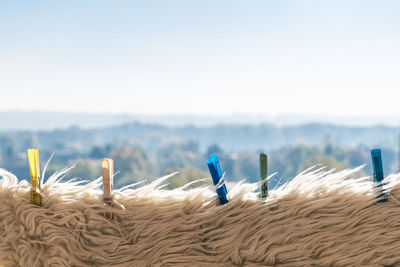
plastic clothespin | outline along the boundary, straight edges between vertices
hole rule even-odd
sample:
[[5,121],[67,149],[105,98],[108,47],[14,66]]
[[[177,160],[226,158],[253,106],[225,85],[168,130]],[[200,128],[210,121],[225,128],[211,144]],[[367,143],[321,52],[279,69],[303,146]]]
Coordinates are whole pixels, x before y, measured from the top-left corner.
[[[259,157],[260,173],[260,179],[263,180],[267,178],[268,176],[268,158],[266,153],[260,153]],[[261,185],[260,190],[260,198],[266,198],[268,195],[268,181],[266,181]]]
[[102,160],[102,168],[103,188],[103,197],[104,201],[106,204],[111,206],[111,195],[113,184],[113,171],[114,163],[112,159],[108,159],[106,158]]
[[388,201],[387,196],[383,189],[384,182],[383,184],[382,182],[384,179],[383,168],[381,152],[381,149],[373,149],[371,150],[371,154],[373,169],[373,178],[377,188],[381,187],[379,192],[380,192],[377,198],[378,198],[378,202],[386,202]]
[[211,155],[207,161],[207,164],[211,174],[213,181],[214,186],[219,184],[219,186],[216,190],[221,205],[225,204],[229,202],[227,198],[227,190],[224,182],[220,183],[220,179],[222,178],[222,174],[219,162],[217,155]]
[[40,181],[39,176],[40,178],[39,159],[39,150],[37,149],[28,149],[27,152],[28,156],[28,160],[30,172],[31,182],[32,187],[31,196],[31,200],[32,204],[34,204],[38,206],[41,206],[41,197],[39,192],[40,188]]

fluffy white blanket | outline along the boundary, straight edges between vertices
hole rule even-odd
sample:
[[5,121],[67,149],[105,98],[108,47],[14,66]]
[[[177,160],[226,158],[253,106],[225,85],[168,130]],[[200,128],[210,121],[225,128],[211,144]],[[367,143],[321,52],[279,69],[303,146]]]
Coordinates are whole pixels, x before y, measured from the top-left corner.
[[[54,175],[42,187],[42,208],[30,204],[30,185],[25,181],[18,182],[17,177],[0,168],[0,263],[6,266],[274,266],[391,266],[400,265],[400,196],[399,175],[391,175],[385,179],[389,202],[378,204],[375,198],[377,194],[370,177],[356,178],[357,169],[336,172],[314,169],[301,173],[290,182],[275,190],[271,190],[266,200],[259,199],[256,191],[258,184],[239,183],[228,189],[230,202],[223,206],[218,205],[214,188],[203,184],[191,184],[175,190],[164,190],[161,186],[169,181],[167,176],[146,185],[137,185],[113,191],[113,207],[103,205],[100,178],[88,184],[72,181],[61,181],[62,172]],[[104,212],[111,212],[113,217],[104,216]]]

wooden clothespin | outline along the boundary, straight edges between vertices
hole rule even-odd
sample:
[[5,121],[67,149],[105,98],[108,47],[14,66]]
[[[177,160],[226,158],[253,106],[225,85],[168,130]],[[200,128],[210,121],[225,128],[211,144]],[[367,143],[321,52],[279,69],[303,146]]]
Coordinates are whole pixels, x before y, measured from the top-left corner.
[[32,204],[34,204],[38,206],[41,206],[41,198],[39,190],[40,190],[40,181],[39,176],[40,178],[39,159],[39,150],[37,149],[28,149],[27,152],[28,156],[28,160],[30,172],[31,182],[32,187],[31,196],[31,200]]
[[[266,153],[260,153],[259,157],[260,171],[260,179],[263,180],[267,178],[268,176],[268,158]],[[260,192],[260,198],[266,198],[268,195],[268,181],[266,181],[261,185]]]
[[[111,206],[112,199],[111,197],[113,182],[113,170],[114,164],[112,159],[107,159],[107,158],[102,160],[102,168],[103,188],[103,199],[105,204]],[[112,218],[112,214],[110,212],[106,212],[104,215],[108,218]]]
[[111,206],[111,195],[113,184],[113,171],[114,163],[112,159],[107,159],[107,158],[102,160],[102,168],[103,188],[103,195],[104,201],[106,204]]

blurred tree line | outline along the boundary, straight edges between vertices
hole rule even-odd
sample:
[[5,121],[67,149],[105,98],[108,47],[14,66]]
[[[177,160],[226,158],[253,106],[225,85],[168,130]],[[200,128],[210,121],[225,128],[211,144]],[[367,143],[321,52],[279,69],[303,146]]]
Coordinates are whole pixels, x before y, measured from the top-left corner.
[[[206,161],[209,155],[218,154],[223,172],[225,172],[227,181],[233,182],[245,179],[250,182],[255,182],[259,181],[258,153],[263,151],[261,147],[259,151],[226,151],[216,144],[211,145],[202,150],[197,140],[170,139],[158,142],[154,149],[145,151],[139,141],[124,137],[105,144],[96,143],[90,146],[77,143],[69,143],[58,140],[49,145],[48,149],[40,149],[42,167],[54,152],[56,152],[49,165],[46,176],[69,166],[76,165],[65,177],[67,179],[76,177],[85,180],[91,180],[101,176],[100,159],[107,157],[114,159],[115,165],[114,170],[119,173],[115,176],[115,186],[119,187],[145,180],[151,181],[158,177],[178,171],[177,175],[169,179],[167,188],[173,188],[198,179],[209,177]],[[322,165],[339,170],[367,164],[363,171],[366,175],[371,173],[370,152],[371,147],[361,146],[351,148],[337,145],[328,137],[321,145],[312,145],[300,144],[281,147],[270,151],[266,150],[269,158],[269,173],[278,173],[270,182],[270,187],[272,188],[288,181],[301,171],[316,164]],[[40,139],[33,133],[26,133],[25,137],[20,145],[12,134],[0,134],[0,167],[10,170],[21,179],[29,179],[29,173],[26,155],[26,148],[41,148]],[[398,170],[394,149],[383,149],[385,175]]]

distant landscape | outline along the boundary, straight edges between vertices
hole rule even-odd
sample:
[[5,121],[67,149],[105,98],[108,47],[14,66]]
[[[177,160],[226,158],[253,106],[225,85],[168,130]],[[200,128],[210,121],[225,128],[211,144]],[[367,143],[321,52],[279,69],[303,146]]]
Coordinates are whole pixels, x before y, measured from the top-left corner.
[[[66,127],[56,127],[54,123],[48,129],[39,131],[33,127],[22,130],[17,121],[21,122],[23,117],[17,118],[14,124],[3,123],[0,133],[0,165],[11,171],[21,179],[28,179],[29,175],[26,156],[26,148],[39,148],[42,167],[53,152],[55,154],[49,165],[48,174],[74,164],[75,168],[67,174],[66,178],[78,177],[82,179],[91,180],[100,176],[100,160],[106,156],[115,159],[115,171],[119,171],[115,179],[117,187],[144,180],[150,180],[178,170],[179,174],[170,180],[169,188],[182,185],[190,181],[209,176],[206,161],[209,155],[215,153],[219,155],[222,167],[228,181],[235,182],[245,179],[252,182],[259,181],[258,153],[262,151],[267,152],[269,156],[270,173],[278,172],[270,182],[270,187],[278,186],[291,178],[299,172],[315,164],[320,164],[340,170],[365,164],[364,175],[370,175],[371,171],[369,150],[375,146],[383,149],[385,175],[399,170],[398,157],[399,127],[381,125],[364,127],[354,127],[321,123],[309,123],[297,125],[280,126],[270,123],[247,124],[231,123],[216,123],[205,126],[190,124],[175,126],[162,123],[139,122],[128,117],[115,117],[111,115],[101,122],[109,125],[100,127],[100,115],[93,115],[92,124],[84,126],[70,123],[75,115],[60,117],[43,114],[40,124],[48,118],[50,124],[56,117]],[[80,121],[90,120],[90,115],[83,115]],[[32,115],[30,122],[34,126],[36,118]]]
[[102,114],[94,113],[77,113],[54,111],[0,111],[0,130],[48,130],[69,128],[71,126],[77,126],[83,129],[100,128],[120,125],[125,123],[138,122],[146,124],[156,124],[171,127],[187,126],[208,127],[218,125],[250,125],[271,124],[279,127],[288,126],[296,126],[306,124],[328,124],[341,126],[358,127],[369,127],[379,125],[384,125],[394,127],[400,126],[400,116],[340,116],[296,114],[282,114],[270,115],[237,113],[239,114],[221,115],[204,115],[182,114],[165,114],[161,115],[139,114],[116,114],[106,113]]

